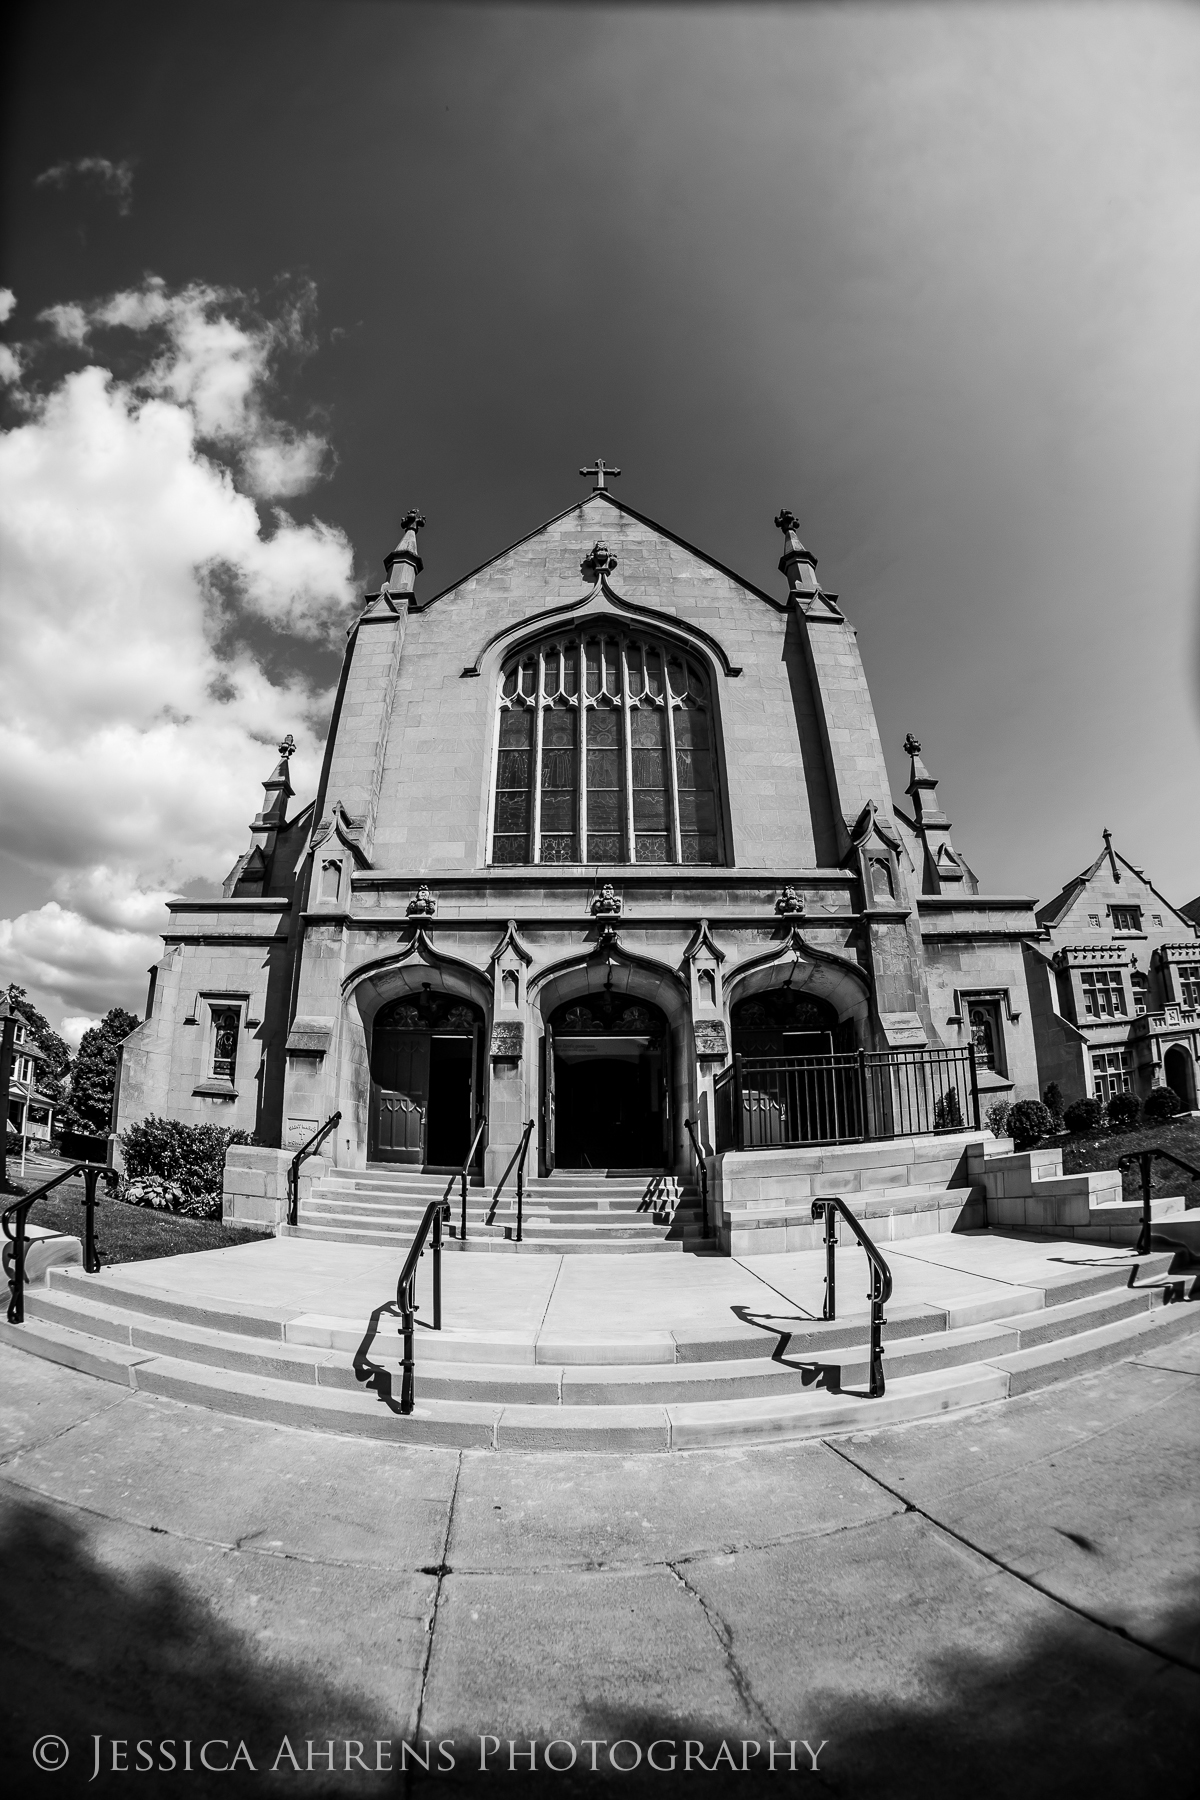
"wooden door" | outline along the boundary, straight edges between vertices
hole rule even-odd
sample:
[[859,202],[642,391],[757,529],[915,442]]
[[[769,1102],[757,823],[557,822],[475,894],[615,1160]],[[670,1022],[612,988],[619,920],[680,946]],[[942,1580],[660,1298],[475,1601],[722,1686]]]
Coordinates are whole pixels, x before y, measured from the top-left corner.
[[430,1074],[430,1036],[427,1031],[385,1030],[378,1032],[372,1058],[376,1079],[372,1082],[373,1122],[371,1153],[376,1160],[419,1164],[424,1161]]

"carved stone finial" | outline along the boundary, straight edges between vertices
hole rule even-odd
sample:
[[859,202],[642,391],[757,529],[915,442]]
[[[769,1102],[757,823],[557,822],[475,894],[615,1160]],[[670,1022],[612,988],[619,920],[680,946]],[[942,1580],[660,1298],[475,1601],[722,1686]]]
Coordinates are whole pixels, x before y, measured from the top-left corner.
[[776,516],[774,522],[777,528],[786,533],[799,532],[799,522],[795,514],[789,509],[782,509]]
[[913,757],[919,755],[921,751],[921,743],[910,731],[906,736],[903,747],[905,753]]
[[409,508],[401,520],[401,531],[405,532],[411,530],[415,532],[424,527],[426,523],[424,515],[416,508]]
[[593,916],[621,916],[623,902],[621,897],[617,895],[611,883],[605,883],[602,887],[600,893],[593,898],[590,909]]
[[409,901],[406,910],[408,916],[434,916],[436,912],[436,901],[427,884],[421,883],[416,896]]
[[600,541],[596,541],[592,549],[580,564],[584,577],[596,583],[603,576],[611,573],[617,567],[617,557],[609,551],[607,545]]
[[297,747],[293,736],[289,733],[278,746],[278,753],[281,759],[286,761],[294,754]]
[[803,914],[805,907],[803,897],[797,893],[790,885],[785,885],[775,904],[775,913],[782,916],[793,916]]

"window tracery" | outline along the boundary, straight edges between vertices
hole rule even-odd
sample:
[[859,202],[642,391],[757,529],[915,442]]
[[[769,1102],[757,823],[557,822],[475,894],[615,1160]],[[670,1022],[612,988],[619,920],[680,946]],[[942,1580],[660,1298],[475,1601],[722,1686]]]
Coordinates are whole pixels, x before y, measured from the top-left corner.
[[697,659],[673,645],[613,629],[562,636],[508,658],[501,673],[491,860],[496,864],[567,863],[714,864],[723,860],[716,767],[714,723],[708,676]]

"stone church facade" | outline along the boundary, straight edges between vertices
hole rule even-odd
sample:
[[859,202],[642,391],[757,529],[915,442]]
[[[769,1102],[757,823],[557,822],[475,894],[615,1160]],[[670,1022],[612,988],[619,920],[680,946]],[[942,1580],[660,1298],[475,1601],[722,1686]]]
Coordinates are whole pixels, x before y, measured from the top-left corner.
[[339,1168],[379,1162],[453,1169],[483,1123],[480,1175],[493,1183],[531,1125],[530,1159],[541,1170],[608,1166],[692,1173],[698,1144],[715,1158],[810,1144],[979,1132],[977,1101],[1037,1095],[1038,1073],[1022,943],[1039,932],[1029,899],[985,893],[959,849],[915,738],[903,805],[893,801],[855,631],[784,511],[780,592],[764,592],[633,509],[607,488],[601,467],[593,492],[438,595],[421,594],[420,515],[408,513],[382,583],[351,629],[315,799],[294,810],[292,747],[286,742],[222,899],[175,901],[144,1023],[123,1048],[119,1124],[150,1114],[243,1127],[265,1145],[296,1146],[340,1112],[326,1155]]

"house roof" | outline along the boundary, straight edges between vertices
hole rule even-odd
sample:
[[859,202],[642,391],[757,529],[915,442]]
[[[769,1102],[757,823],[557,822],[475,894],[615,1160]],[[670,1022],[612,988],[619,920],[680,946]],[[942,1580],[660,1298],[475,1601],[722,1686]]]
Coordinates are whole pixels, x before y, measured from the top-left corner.
[[[1133,864],[1119,852],[1106,845],[1092,865],[1071,880],[1051,899],[1037,909],[1034,916],[1043,928],[1054,928],[1063,920],[1110,855],[1144,885],[1167,910],[1186,923],[1194,925],[1200,923],[1200,912],[1190,916],[1186,909],[1177,908],[1161,894],[1142,869]],[[1196,901],[1189,904],[1200,909],[1200,896]]]

